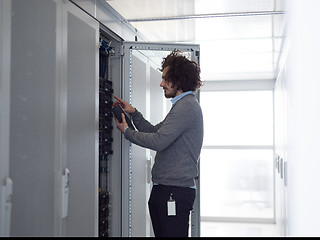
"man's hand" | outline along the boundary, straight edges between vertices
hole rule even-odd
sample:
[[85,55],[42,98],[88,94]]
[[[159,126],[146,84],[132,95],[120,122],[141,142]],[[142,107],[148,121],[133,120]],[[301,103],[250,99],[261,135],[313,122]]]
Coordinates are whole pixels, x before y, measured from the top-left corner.
[[122,122],[121,124],[115,116],[114,117],[114,118],[116,122],[117,127],[123,134],[124,132],[124,131],[128,125],[125,119],[125,117],[124,113],[120,114],[122,115]]
[[126,113],[131,113],[135,112],[136,109],[130,105],[130,104],[123,100],[115,96],[113,97],[119,101],[114,102],[113,105],[114,106],[118,105],[119,103],[123,109]]

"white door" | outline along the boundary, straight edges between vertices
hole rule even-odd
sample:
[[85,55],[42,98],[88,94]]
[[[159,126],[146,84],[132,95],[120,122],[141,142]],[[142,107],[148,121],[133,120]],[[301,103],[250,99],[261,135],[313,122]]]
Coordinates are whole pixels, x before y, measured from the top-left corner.
[[[62,51],[62,55],[66,64],[62,64],[62,73],[61,92],[66,94],[66,98],[61,103],[61,121],[67,125],[63,126],[59,129],[67,128],[60,134],[66,145],[66,150],[61,145],[62,163],[62,175],[65,169],[70,170],[69,192],[69,196],[62,196],[62,208],[67,210],[64,214],[62,211],[62,220],[65,227],[62,231],[62,236],[98,236],[98,153],[99,140],[98,137],[98,128],[99,114],[98,110],[99,82],[96,80],[99,79],[99,47],[99,23],[71,2],[66,2],[62,7],[63,44],[62,48],[67,51]],[[66,112],[63,111],[65,106]]]
[[[138,109],[142,113],[145,118],[153,124],[156,124],[163,120],[171,107],[171,102],[164,97],[162,88],[159,86],[162,79],[162,74],[159,70],[162,61],[173,49],[178,49],[184,52],[189,58],[198,62],[200,49],[199,45],[152,43],[124,42],[124,78],[122,90],[122,98]],[[143,148],[133,144],[126,140],[123,140],[123,151],[122,155],[123,177],[123,213],[122,217],[123,221],[123,236],[154,236],[148,209],[148,201],[151,189],[151,172],[155,151]],[[199,195],[198,193],[192,216],[192,224],[195,228],[191,229],[192,235],[196,235],[199,217],[199,206],[198,201]]]
[[6,237],[10,236],[11,210],[11,199],[12,182],[9,176],[9,142],[10,112],[10,68],[11,30],[11,2],[8,0],[0,1],[0,114],[0,184],[0,237]]
[[10,236],[55,236],[55,222],[57,218],[55,208],[55,184],[54,179],[55,171],[55,154],[54,150],[56,133],[55,132],[56,68],[56,28],[57,2],[52,0],[42,1],[31,0],[27,1],[11,0],[11,43],[10,100],[10,134],[9,167],[10,177],[14,183],[13,190]]
[[[98,57],[99,23],[93,19],[69,1],[62,1],[48,0],[44,1],[32,0],[27,1],[11,0],[11,41],[10,112],[10,125],[9,172],[14,184],[12,202],[11,229],[11,236],[97,236],[98,228],[98,95]],[[70,178],[68,194],[63,195],[62,190],[66,190],[62,185],[63,175],[67,167],[70,172]]]

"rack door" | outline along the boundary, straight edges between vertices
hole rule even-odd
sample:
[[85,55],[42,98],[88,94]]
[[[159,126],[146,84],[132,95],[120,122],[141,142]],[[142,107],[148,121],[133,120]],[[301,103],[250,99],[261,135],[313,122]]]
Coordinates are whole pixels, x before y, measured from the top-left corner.
[[[171,108],[171,100],[164,97],[163,90],[160,86],[162,79],[162,74],[159,69],[163,60],[172,50],[177,49],[183,51],[189,59],[199,62],[199,54],[200,50],[199,45],[173,44],[152,43],[124,42],[123,55],[123,75],[122,98],[138,109],[142,113],[145,118],[153,124],[156,124],[162,121]],[[152,187],[151,176],[151,170],[156,152],[130,143],[129,141],[123,139],[122,144],[122,154],[123,198],[122,205],[123,213],[122,217],[123,221],[123,236],[154,236],[153,232],[147,204]],[[199,225],[199,193],[191,216],[191,235],[197,236]],[[199,192],[199,185],[197,189]]]

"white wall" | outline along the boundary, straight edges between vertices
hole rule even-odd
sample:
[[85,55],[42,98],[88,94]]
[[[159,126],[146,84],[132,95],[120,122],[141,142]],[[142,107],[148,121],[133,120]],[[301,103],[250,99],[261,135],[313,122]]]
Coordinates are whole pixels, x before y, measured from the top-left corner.
[[320,70],[319,66],[320,60],[320,30],[318,26],[320,19],[320,2],[317,0],[291,0],[288,5],[289,17],[289,37],[291,44],[288,59],[288,88],[288,156],[290,160],[288,179],[288,236],[320,236],[320,208],[319,204],[320,200],[319,173],[320,167],[320,155],[319,151],[320,135],[320,110],[319,106],[320,100]]
[[[287,217],[287,176],[284,170],[284,165],[288,163],[287,152],[287,103],[286,98],[287,78],[285,64],[282,67],[277,79],[275,86],[274,95],[274,111],[275,123],[274,127],[275,135],[275,148],[274,165],[275,187],[275,217],[277,229],[281,237],[287,235],[287,223],[286,225]],[[282,63],[285,59],[282,59]]]
[[[282,69],[286,72],[284,80],[278,79],[278,81],[285,81],[285,84],[277,84],[276,91],[281,93],[286,102],[285,108],[287,112],[285,125],[282,129],[283,138],[287,139],[282,151],[288,163],[287,206],[282,206],[287,212],[286,219],[282,223],[287,230],[286,236],[320,236],[320,204],[320,189],[319,185],[320,155],[319,151],[320,135],[320,96],[319,92],[320,88],[320,31],[318,24],[320,21],[320,1],[316,0],[291,0],[287,2],[288,24],[286,39],[286,44],[289,48],[287,59]],[[282,103],[276,100],[277,105]],[[285,86],[282,90],[280,86]]]

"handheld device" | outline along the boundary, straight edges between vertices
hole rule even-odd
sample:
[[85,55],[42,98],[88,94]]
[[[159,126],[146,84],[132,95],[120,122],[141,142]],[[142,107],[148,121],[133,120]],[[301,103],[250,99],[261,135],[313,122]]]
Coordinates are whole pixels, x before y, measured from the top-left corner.
[[112,110],[113,113],[120,123],[122,123],[122,118],[121,114],[124,113],[125,117],[125,119],[128,125],[131,129],[135,130],[135,129],[131,121],[120,105],[119,104],[112,108]]

